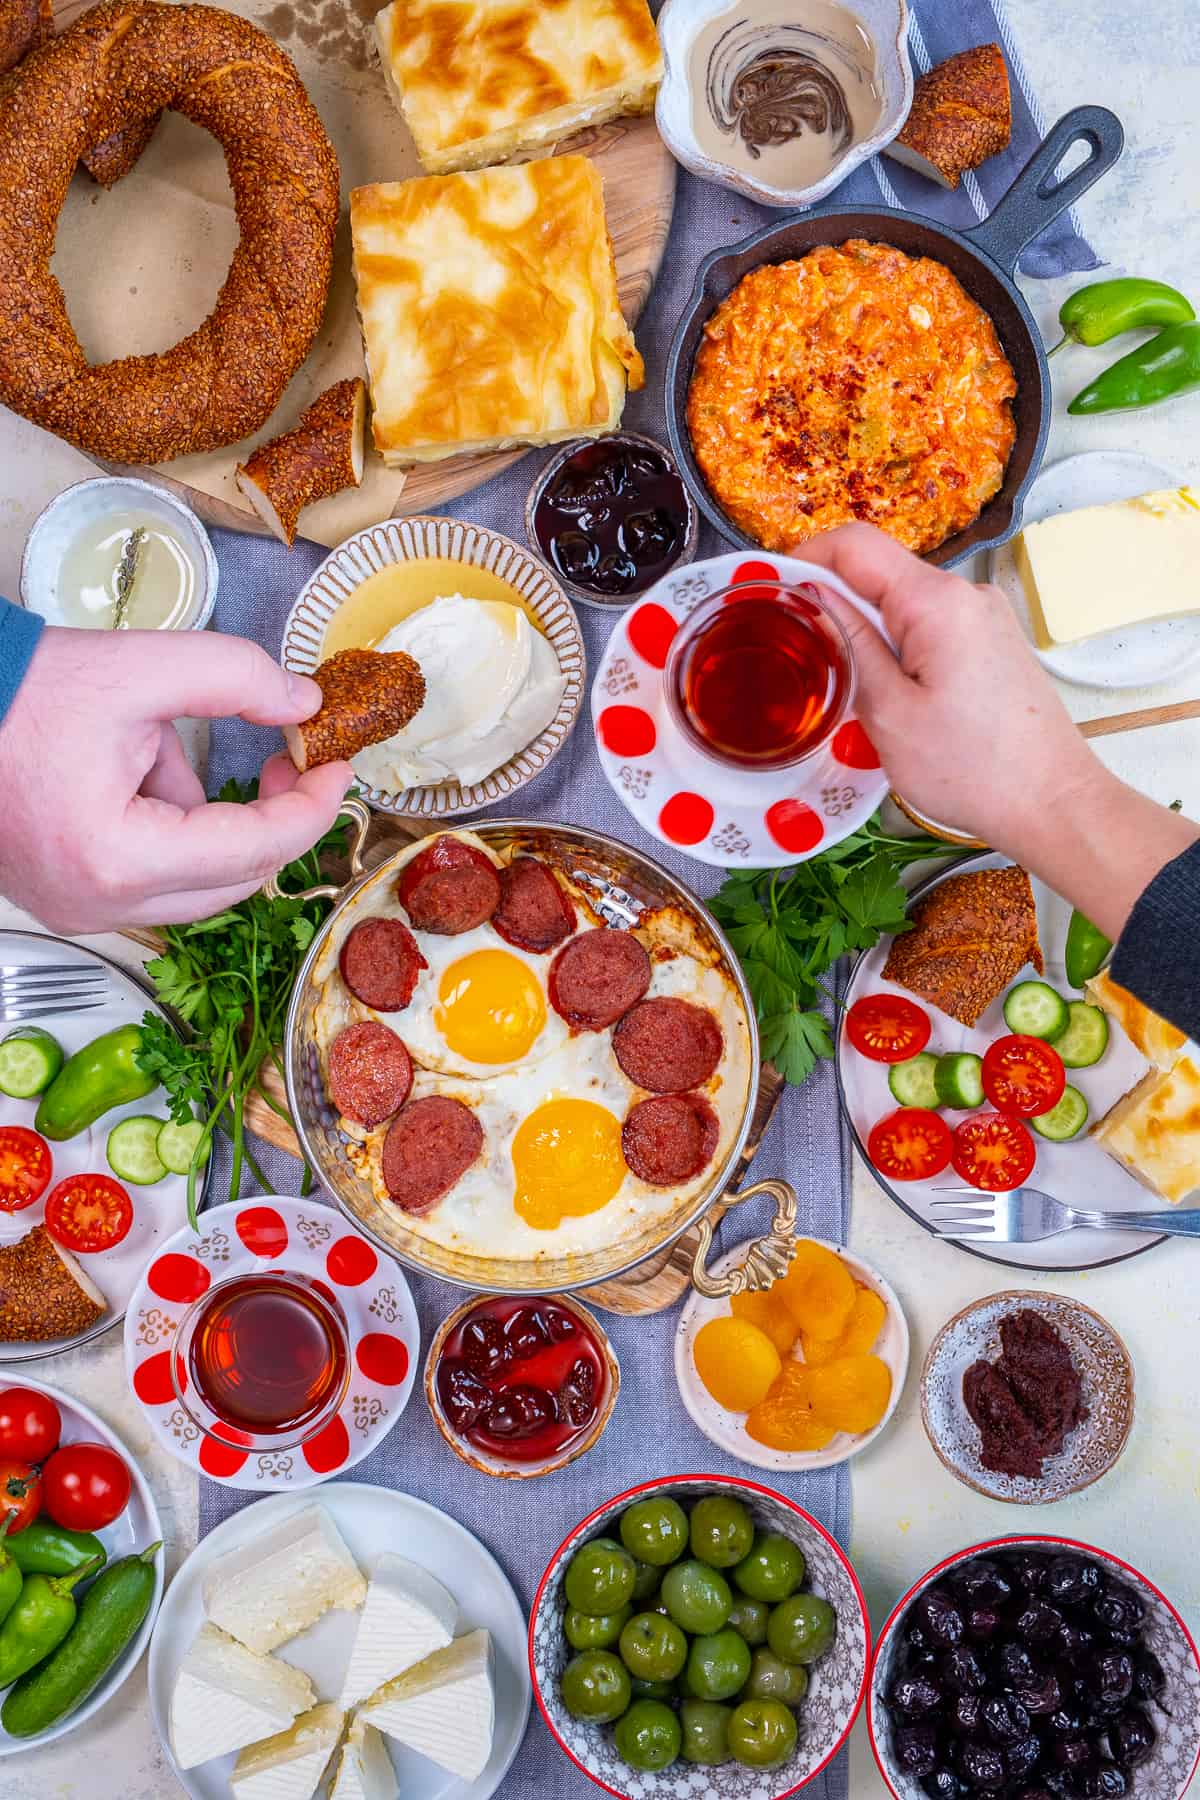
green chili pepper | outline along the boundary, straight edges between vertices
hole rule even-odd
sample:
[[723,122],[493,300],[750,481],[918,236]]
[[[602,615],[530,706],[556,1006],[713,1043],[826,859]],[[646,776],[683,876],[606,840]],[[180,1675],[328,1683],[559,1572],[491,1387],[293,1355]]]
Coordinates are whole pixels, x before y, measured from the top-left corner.
[[91,1533],[76,1532],[55,1525],[46,1516],[34,1520],[5,1546],[23,1574],[65,1575],[98,1558],[101,1565],[106,1559],[106,1552],[99,1538]]
[[1068,985],[1082,989],[1087,981],[1098,973],[1112,949],[1112,943],[1080,910],[1074,909],[1070,918],[1065,947],[1065,969]]
[[1047,353],[1052,355],[1066,343],[1072,341],[1091,346],[1099,345],[1124,332],[1140,328],[1159,327],[1191,321],[1197,316],[1190,301],[1179,291],[1161,282],[1140,278],[1119,278],[1092,283],[1069,296],[1060,309],[1059,318],[1065,336]]
[[104,1034],[70,1057],[41,1098],[34,1121],[36,1130],[51,1140],[61,1141],[79,1134],[109,1110],[148,1095],[159,1085],[155,1078],[143,1074],[135,1059],[142,1042],[142,1026],[131,1023]]
[[1200,386],[1200,321],[1192,321],[1167,327],[1109,367],[1076,395],[1067,408],[1072,415],[1090,415],[1143,407],[1157,403]]
[[12,1555],[4,1539],[17,1515],[15,1509],[10,1509],[5,1515],[0,1531],[0,1625],[10,1613],[20,1594],[23,1581],[22,1571]]
[[6,1687],[49,1655],[64,1639],[75,1621],[77,1609],[71,1590],[78,1581],[97,1570],[99,1559],[93,1559],[68,1575],[53,1577],[29,1575],[25,1579],[18,1598],[0,1628],[0,1687]]

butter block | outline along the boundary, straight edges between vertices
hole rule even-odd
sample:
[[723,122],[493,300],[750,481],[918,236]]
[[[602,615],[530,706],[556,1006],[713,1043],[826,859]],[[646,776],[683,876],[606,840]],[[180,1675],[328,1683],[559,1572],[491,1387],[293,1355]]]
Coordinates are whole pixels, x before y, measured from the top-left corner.
[[1149,493],[1133,499],[1056,515],[1026,527],[1013,542],[1014,559],[1024,589],[1036,640],[1042,649],[1071,643],[1142,622],[1200,612],[1200,492],[1186,487]]

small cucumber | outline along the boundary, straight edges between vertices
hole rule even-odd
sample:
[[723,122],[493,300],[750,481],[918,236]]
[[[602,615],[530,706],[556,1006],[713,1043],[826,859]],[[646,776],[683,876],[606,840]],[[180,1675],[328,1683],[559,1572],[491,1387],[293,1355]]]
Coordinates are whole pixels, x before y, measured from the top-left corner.
[[109,1133],[106,1149],[107,1160],[114,1173],[122,1180],[138,1186],[153,1185],[165,1177],[167,1170],[157,1151],[157,1145],[164,1121],[149,1115],[138,1115],[120,1121]]
[[1072,1001],[1069,1006],[1069,1022],[1066,1032],[1055,1041],[1055,1048],[1065,1066],[1072,1069],[1089,1067],[1101,1059],[1109,1043],[1109,1027],[1107,1018],[1101,1009],[1083,1001]]
[[930,1052],[921,1052],[913,1057],[889,1067],[888,1078],[889,1089],[899,1106],[936,1109],[939,1103],[935,1085],[935,1074],[938,1058]]
[[10,1032],[0,1043],[0,1092],[13,1098],[26,1099],[38,1096],[48,1087],[63,1066],[64,1053],[60,1044],[51,1034],[40,1028],[27,1025]]
[[938,1058],[935,1074],[935,1084],[940,1104],[956,1110],[972,1109],[981,1106],[984,1100],[981,1072],[982,1062],[978,1055],[968,1052],[944,1054]]
[[1112,942],[1083,914],[1076,909],[1072,913],[1068,928],[1065,950],[1065,968],[1068,985],[1082,989],[1086,982],[1099,972],[1112,949]]
[[1061,1142],[1075,1137],[1082,1129],[1088,1118],[1088,1105],[1082,1093],[1072,1085],[1067,1085],[1055,1106],[1045,1114],[1030,1118],[1028,1122],[1035,1132],[1047,1140]]
[[126,1557],[99,1573],[80,1602],[78,1617],[63,1641],[50,1656],[16,1680],[0,1708],[0,1723],[13,1737],[28,1738],[42,1733],[75,1710],[94,1690],[138,1631],[151,1605],[156,1585],[155,1558],[162,1545],[158,1542],[141,1553]]
[[[159,1130],[156,1147],[158,1157],[168,1172],[178,1175],[186,1175],[190,1172],[193,1158],[204,1128],[201,1122],[194,1119],[181,1125],[169,1120]],[[207,1148],[201,1166],[208,1161],[209,1152]]]
[[1068,1003],[1046,982],[1028,980],[1019,983],[1011,989],[1004,1002],[1003,1012],[1005,1020],[1011,1032],[1054,1042],[1066,1031],[1069,1022]]

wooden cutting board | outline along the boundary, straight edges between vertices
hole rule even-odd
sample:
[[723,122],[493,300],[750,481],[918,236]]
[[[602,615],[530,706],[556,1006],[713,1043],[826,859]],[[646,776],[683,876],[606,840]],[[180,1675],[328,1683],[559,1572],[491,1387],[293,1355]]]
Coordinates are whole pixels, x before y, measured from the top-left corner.
[[[162,351],[194,329],[211,309],[238,237],[221,151],[213,140],[179,115],[167,113],[137,167],[108,194],[77,174],[60,221],[55,263],[78,335],[92,361]],[[342,174],[343,213],[335,248],[335,266],[325,318],[308,358],[254,443],[289,429],[305,406],[332,382],[364,372],[345,205],[351,187],[421,174],[412,139],[386,89],[369,28],[377,0],[222,0],[225,8],[256,23],[293,58],[337,151]],[[659,137],[652,116],[593,127],[555,148],[591,154],[602,173],[623,311],[635,324],[651,291],[671,228],[676,165]],[[526,453],[512,451],[485,456],[459,457],[405,471],[390,470],[370,451],[363,485],[305,511],[304,536],[330,546],[392,514],[427,511],[481,484]],[[244,508],[233,474],[252,442],[202,456],[181,458],[151,471],[177,491],[211,524],[263,534],[260,520]],[[75,20],[91,0],[55,0],[55,19],[60,31]]]

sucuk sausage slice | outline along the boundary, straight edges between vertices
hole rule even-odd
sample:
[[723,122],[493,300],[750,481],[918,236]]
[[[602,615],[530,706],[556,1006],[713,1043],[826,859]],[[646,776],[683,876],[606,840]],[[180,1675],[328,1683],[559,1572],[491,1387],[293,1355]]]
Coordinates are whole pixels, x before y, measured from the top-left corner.
[[713,1157],[719,1134],[717,1115],[704,1097],[693,1092],[658,1095],[634,1104],[622,1127],[622,1151],[628,1167],[640,1179],[654,1186],[670,1187],[687,1181],[699,1174]]
[[412,997],[420,971],[428,966],[412,934],[401,920],[389,918],[375,918],[362,921],[351,930],[342,946],[338,964],[342,978],[353,995],[364,1004],[382,1012],[396,1012],[407,1006]]
[[400,876],[397,895],[415,928],[440,935],[458,935],[488,921],[494,913],[502,895],[497,868],[481,850],[444,834],[410,861]]
[[651,975],[650,959],[643,945],[626,930],[602,928],[581,933],[559,951],[551,966],[548,986],[552,1006],[570,1025],[578,1029],[600,1030],[612,1025],[646,994]]
[[404,1043],[389,1027],[377,1021],[360,1021],[340,1030],[328,1051],[328,1086],[331,1100],[343,1116],[370,1129],[382,1123],[402,1108],[412,1085],[412,1063]]
[[495,930],[508,943],[532,953],[543,953],[552,949],[570,935],[575,925],[575,909],[553,872],[533,856],[519,856],[499,872],[501,899],[491,921]]
[[613,1049],[619,1066],[635,1085],[657,1093],[675,1093],[706,1083],[719,1063],[724,1039],[719,1025],[708,1008],[674,997],[653,997],[640,1001],[619,1022],[613,1033]]
[[483,1144],[483,1130],[474,1112],[460,1100],[434,1094],[414,1101],[402,1110],[390,1126],[382,1150],[382,1174],[390,1197],[406,1212],[422,1215],[438,1203],[454,1186],[478,1156]]

